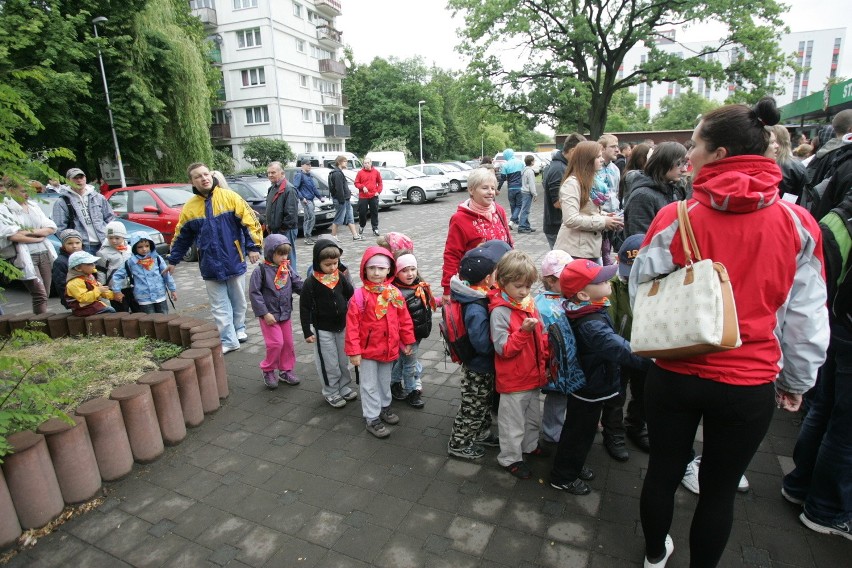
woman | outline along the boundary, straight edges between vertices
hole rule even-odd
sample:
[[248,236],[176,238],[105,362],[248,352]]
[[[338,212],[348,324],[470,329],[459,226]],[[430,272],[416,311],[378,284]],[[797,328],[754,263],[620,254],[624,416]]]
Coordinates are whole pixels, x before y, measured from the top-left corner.
[[624,175],[622,175],[619,186],[619,199],[621,203],[625,202],[634,187],[635,182],[639,179],[639,174],[641,174],[649,158],[652,154],[653,149],[650,145],[642,143],[635,146],[626,165]]
[[[733,288],[742,345],[736,349],[676,360],[657,359],[646,378],[645,401],[651,452],[640,501],[640,512],[646,547],[645,567],[663,567],[675,547],[668,533],[672,520],[675,491],[691,458],[693,441],[699,422],[703,419],[703,453],[699,475],[700,493],[690,532],[690,566],[716,566],[730,534],[737,485],[768,429],[775,405],[793,412],[799,408],[802,394],[814,384],[817,370],[824,361],[828,338],[825,282],[822,273],[822,243],[818,224],[804,209],[779,199],[778,187],[782,177],[774,161],[764,157],[770,138],[764,126],[776,124],[781,116],[772,98],[764,98],[754,107],[727,105],[705,114],[692,136],[695,146],[687,153],[695,172],[693,199],[688,200],[689,216],[701,254],[726,266]],[[678,232],[676,203],[662,209],[651,225],[630,274],[630,298],[635,298],[638,286],[686,264]]]
[[46,216],[35,202],[30,200],[27,188],[11,178],[4,176],[1,182],[6,195],[0,208],[0,240],[3,244],[1,256],[23,271],[22,281],[32,297],[33,314],[41,314],[47,312],[47,301],[50,289],[52,264],[57,255],[53,246],[46,238],[57,230],[55,223]]
[[619,230],[623,225],[621,218],[601,213],[601,207],[607,200],[602,188],[595,186],[595,173],[603,167],[602,148],[598,142],[580,142],[576,147],[564,176],[559,193],[563,219],[554,248],[563,250],[574,258],[587,259],[601,263],[602,230]]
[[449,302],[451,276],[457,274],[460,260],[465,253],[488,240],[495,239],[502,240],[511,246],[513,245],[505,210],[495,202],[497,181],[493,170],[480,167],[473,170],[468,177],[468,190],[470,197],[459,205],[455,214],[451,217],[445,246],[442,281],[443,301]]
[[787,194],[800,196],[806,180],[806,171],[801,162],[793,157],[790,135],[786,127],[779,125],[770,127],[776,137],[777,149],[776,162],[781,169],[782,175],[782,180],[779,186],[779,190],[782,197]]
[[543,187],[545,195],[544,204],[543,230],[550,248],[554,248],[557,236],[562,223],[561,204],[559,198],[559,191],[565,171],[577,145],[587,140],[584,136],[576,132],[568,135],[565,141],[561,152],[554,152],[553,158],[543,174]]
[[686,148],[678,142],[664,142],[656,146],[642,173],[638,175],[624,208],[625,237],[646,232],[657,213],[667,204],[687,198],[680,183],[686,164]]

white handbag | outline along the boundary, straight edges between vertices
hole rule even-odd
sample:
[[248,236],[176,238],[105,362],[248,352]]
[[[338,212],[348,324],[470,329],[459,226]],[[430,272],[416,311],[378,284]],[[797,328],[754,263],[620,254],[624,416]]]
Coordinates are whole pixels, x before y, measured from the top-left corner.
[[736,348],[741,344],[736,308],[731,284],[726,268],[720,263],[707,259],[702,260],[689,220],[686,201],[679,201],[678,206],[679,229],[687,265],[669,274],[639,285],[633,308],[633,319],[631,333],[631,348],[637,355],[663,359],[679,359]]

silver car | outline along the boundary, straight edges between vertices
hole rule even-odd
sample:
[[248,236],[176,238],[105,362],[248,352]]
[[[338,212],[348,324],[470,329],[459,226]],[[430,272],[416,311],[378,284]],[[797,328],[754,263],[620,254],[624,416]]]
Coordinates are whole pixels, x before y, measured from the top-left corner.
[[[382,183],[383,187],[382,191],[379,195],[379,209],[384,210],[401,203],[403,199],[397,183],[392,177],[389,181],[382,174]],[[357,170],[346,169],[342,171],[349,181],[354,182],[357,175]],[[357,188],[355,194],[357,199]],[[380,174],[383,172],[379,169]]]
[[429,201],[433,201],[437,198],[447,195],[449,188],[449,182],[437,179],[432,176],[423,175],[419,170],[413,170],[409,168],[379,168],[385,180],[385,170],[399,183],[399,189],[403,198],[413,204],[421,204]]

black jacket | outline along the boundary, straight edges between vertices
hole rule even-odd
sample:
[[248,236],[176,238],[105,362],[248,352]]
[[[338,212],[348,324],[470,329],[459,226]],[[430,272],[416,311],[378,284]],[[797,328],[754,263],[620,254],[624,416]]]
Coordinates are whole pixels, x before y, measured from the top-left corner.
[[[274,184],[269,187],[267,197],[266,220],[268,228],[271,233],[277,233],[298,228],[298,195],[291,185],[287,184],[284,192],[276,197],[278,186]],[[280,182],[286,184],[286,180]]]
[[624,230],[625,238],[635,234],[646,233],[656,214],[664,207],[670,203],[685,199],[682,187],[670,184],[660,187],[657,182],[643,173],[637,174],[637,180],[624,205]]
[[[346,316],[348,303],[354,292],[354,288],[348,277],[341,271],[337,285],[332,290],[314,278],[312,270],[304,281],[300,297],[300,319],[305,339],[314,335],[314,329],[335,332],[339,332],[345,330]],[[342,248],[332,241],[327,239],[321,239],[313,246],[313,267],[320,267],[319,255],[321,251],[327,247],[336,247],[342,252]]]
[[551,162],[546,169],[543,180],[543,187],[545,195],[543,228],[543,232],[547,234],[558,234],[562,221],[562,210],[553,205],[560,201],[559,195],[562,179],[567,168],[567,161],[561,152],[556,154]]
[[793,194],[797,196],[801,196],[806,178],[806,170],[802,163],[797,160],[790,160],[779,164],[783,178],[779,185],[780,195]]
[[348,181],[346,177],[339,168],[333,168],[328,177],[329,190],[332,198],[340,203],[347,202],[351,196],[351,191],[349,190]]
[[[430,334],[432,329],[432,311],[429,305],[415,295],[415,288],[406,286],[394,280],[394,285],[399,289],[405,299],[407,308],[411,317],[414,327],[415,338],[419,340],[427,338]],[[412,286],[415,286],[421,282],[419,277],[413,282]]]

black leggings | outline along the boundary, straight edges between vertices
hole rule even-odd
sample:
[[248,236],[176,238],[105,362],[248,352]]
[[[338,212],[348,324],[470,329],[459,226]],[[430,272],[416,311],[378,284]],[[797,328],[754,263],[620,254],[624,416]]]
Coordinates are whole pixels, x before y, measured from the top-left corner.
[[703,419],[704,444],[699,474],[700,494],[690,530],[690,567],[716,566],[722,554],[731,530],[734,502],[738,483],[768,429],[774,409],[774,383],[767,383],[757,386],[738,386],[667,371],[653,365],[648,374],[645,387],[645,403],[651,450],[648,469],[641,494],[640,513],[646,544],[646,556],[654,561],[665,553],[664,541],[672,522],[675,492],[692,455],[693,442],[699,422]]

